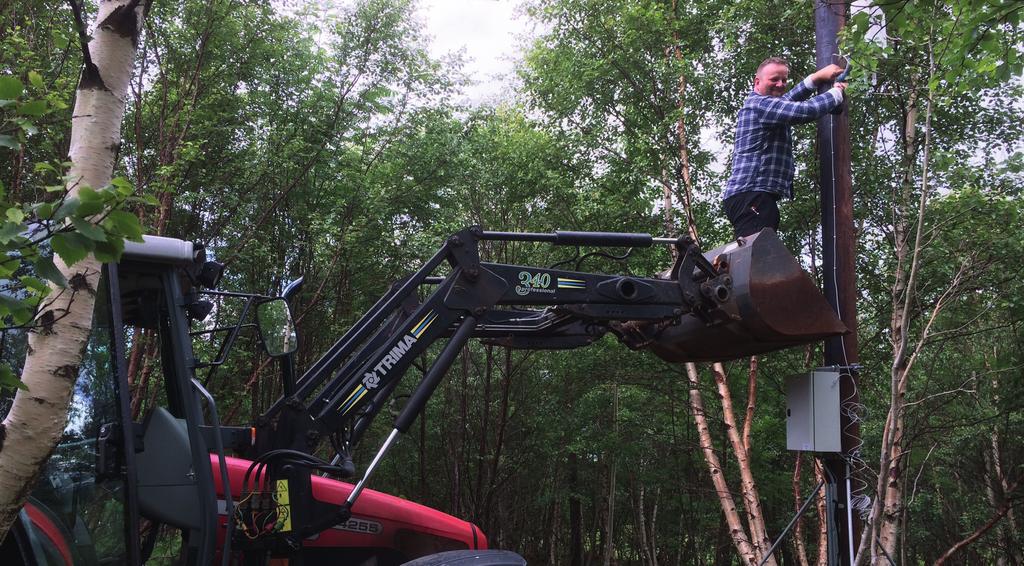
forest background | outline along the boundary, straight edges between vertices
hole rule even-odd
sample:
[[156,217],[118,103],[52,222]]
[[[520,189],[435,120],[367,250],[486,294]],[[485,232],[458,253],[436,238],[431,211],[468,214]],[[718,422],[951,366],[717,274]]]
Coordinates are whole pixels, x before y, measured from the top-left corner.
[[[706,250],[729,240],[718,203],[735,117],[758,63],[770,54],[789,58],[795,81],[813,70],[813,1],[529,0],[523,15],[539,23],[519,65],[516,90],[500,105],[460,106],[464,84],[459,57],[434,59],[412,0],[355,0],[325,11],[317,2],[153,1],[139,47],[115,171],[115,188],[136,196],[125,204],[148,232],[199,241],[229,267],[222,288],[273,294],[300,275],[308,282],[293,305],[300,333],[299,367],[312,363],[394,281],[430,256],[447,235],[471,223],[506,231],[596,230],[678,234],[693,230]],[[844,407],[860,419],[864,443],[854,461],[858,509],[868,521],[863,556],[875,563],[932,563],[954,550],[957,562],[1024,564],[1020,511],[1024,454],[1021,245],[1024,172],[1021,2],[964,1],[867,4],[853,16],[841,42],[859,70],[849,91],[859,289],[860,405]],[[608,341],[571,353],[527,353],[480,345],[467,347],[411,436],[394,449],[371,486],[477,522],[495,547],[514,549],[536,563],[728,564],[750,555],[741,542],[778,534],[816,481],[812,457],[785,450],[784,378],[821,362],[820,348],[782,352],[691,372]],[[4,244],[59,196],[82,55],[71,9],[65,1],[0,2],[0,180]],[[814,133],[809,125],[796,130],[798,168],[794,199],[783,206],[782,239],[816,277],[821,255]],[[278,395],[275,366],[243,347],[209,385],[226,420],[247,423]],[[501,244],[483,249],[487,260],[546,266],[567,256],[527,244]],[[141,414],[160,391],[151,353],[140,337],[132,381]],[[784,563],[820,562],[819,520],[812,512],[799,536],[782,546]],[[669,265],[668,252],[644,252],[619,263],[591,260],[583,268],[649,275]],[[743,533],[727,522],[718,476],[742,507]],[[85,252],[88,227],[52,242],[58,254]],[[5,326],[23,324],[31,303],[3,302]],[[18,361],[8,359],[0,379],[15,387]],[[379,441],[369,437],[355,456],[362,464]],[[30,298],[42,286],[22,278]]]

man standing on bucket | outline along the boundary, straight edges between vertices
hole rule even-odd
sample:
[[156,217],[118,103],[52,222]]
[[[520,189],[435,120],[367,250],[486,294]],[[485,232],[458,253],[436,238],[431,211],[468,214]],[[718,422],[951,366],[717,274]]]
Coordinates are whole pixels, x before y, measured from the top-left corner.
[[792,125],[810,122],[838,108],[842,101],[846,83],[839,82],[826,92],[812,97],[818,86],[832,82],[842,73],[843,69],[833,64],[823,67],[786,92],[789,70],[787,61],[777,57],[771,57],[760,64],[755,75],[753,91],[748,95],[738,115],[731,175],[723,196],[723,207],[737,238],[754,234],[766,226],[778,230],[780,216],[777,201],[785,196],[791,198],[794,170],[791,130]]

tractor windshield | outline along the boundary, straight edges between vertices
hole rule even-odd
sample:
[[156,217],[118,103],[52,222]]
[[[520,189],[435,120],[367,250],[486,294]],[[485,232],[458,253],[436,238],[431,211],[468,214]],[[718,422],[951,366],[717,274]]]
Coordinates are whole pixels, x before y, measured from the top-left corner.
[[[105,279],[96,297],[93,328],[80,369],[62,438],[41,474],[21,516],[28,548],[22,547],[22,552],[30,550],[38,564],[94,565],[126,563],[125,477],[120,463],[103,467],[108,471],[102,475],[98,472],[104,445],[116,451],[115,440],[103,441],[100,436],[113,430],[102,426],[120,422],[117,387],[114,370],[109,295]],[[17,370],[24,361],[25,331],[7,330],[4,337],[4,355]],[[5,414],[11,403],[7,398],[1,412]]]

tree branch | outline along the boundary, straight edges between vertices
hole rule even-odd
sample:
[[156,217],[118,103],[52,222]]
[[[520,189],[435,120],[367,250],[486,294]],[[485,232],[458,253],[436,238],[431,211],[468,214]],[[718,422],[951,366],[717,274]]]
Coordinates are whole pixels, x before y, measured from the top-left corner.
[[[934,566],[941,566],[955,554],[982,536],[999,522],[1011,509],[1015,505],[1021,503],[1021,499],[1008,500],[998,507],[990,519],[965,538],[959,541],[952,546],[941,556],[935,561]],[[1011,486],[1010,491],[1014,491],[1019,483],[1019,480]]]

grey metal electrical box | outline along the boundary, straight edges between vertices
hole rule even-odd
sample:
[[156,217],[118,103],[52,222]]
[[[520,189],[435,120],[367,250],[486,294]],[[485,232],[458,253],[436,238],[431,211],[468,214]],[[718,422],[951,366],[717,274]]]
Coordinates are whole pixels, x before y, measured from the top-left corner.
[[811,372],[790,376],[786,381],[787,417],[787,449],[792,450],[816,452],[841,452],[840,399],[839,379],[841,374],[837,371],[826,369],[818,369]]

